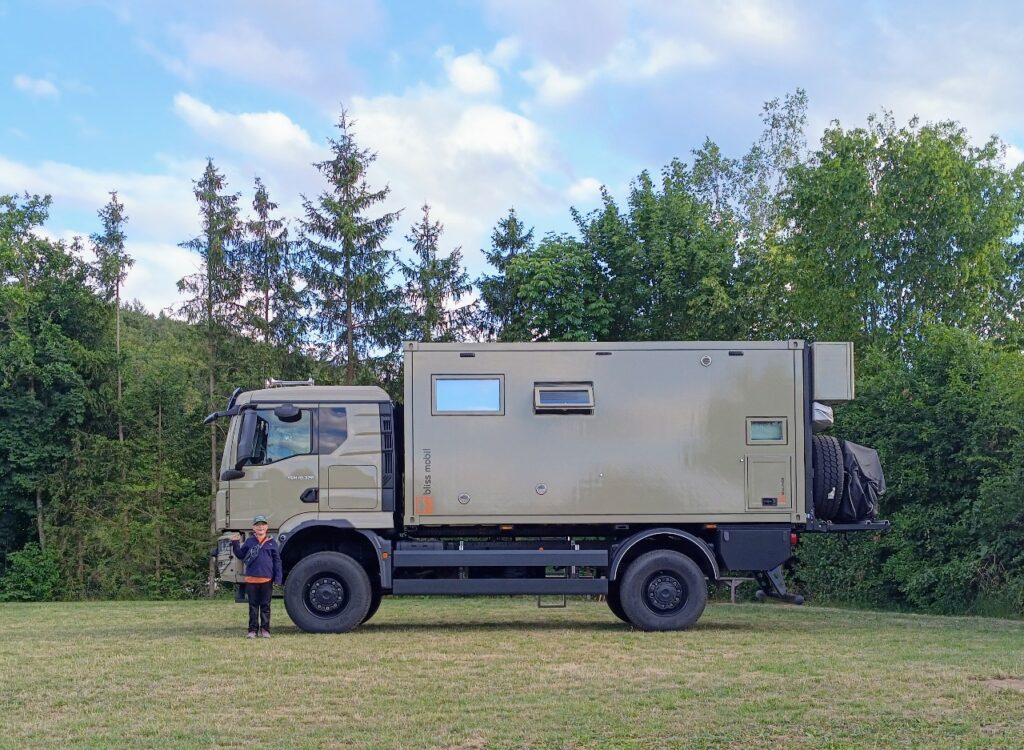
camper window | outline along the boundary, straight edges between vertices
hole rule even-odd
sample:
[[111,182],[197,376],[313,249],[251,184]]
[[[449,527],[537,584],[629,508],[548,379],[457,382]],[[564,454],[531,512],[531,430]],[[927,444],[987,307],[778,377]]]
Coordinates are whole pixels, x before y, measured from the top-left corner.
[[433,379],[433,415],[503,415],[503,377],[498,375],[473,377],[447,376],[435,375]]
[[787,423],[785,418],[747,418],[747,444],[784,444],[788,442],[786,429]]
[[592,414],[594,407],[593,385],[589,383],[535,383],[534,390],[534,413],[559,413]]

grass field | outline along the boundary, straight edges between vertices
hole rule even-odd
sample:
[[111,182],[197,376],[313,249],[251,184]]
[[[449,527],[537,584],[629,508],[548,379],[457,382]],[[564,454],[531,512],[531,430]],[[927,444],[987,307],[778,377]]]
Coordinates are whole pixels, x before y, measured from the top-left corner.
[[296,631],[275,599],[275,636],[267,642],[243,639],[245,607],[226,602],[0,605],[0,748],[472,748],[849,748],[1024,748],[1024,693],[1011,680],[1024,678],[1024,622],[856,612],[774,604],[711,605],[695,630],[679,633],[638,633],[617,622],[601,602],[571,601],[567,610],[541,610],[525,599],[386,599],[377,616],[362,629],[349,635],[311,636]]

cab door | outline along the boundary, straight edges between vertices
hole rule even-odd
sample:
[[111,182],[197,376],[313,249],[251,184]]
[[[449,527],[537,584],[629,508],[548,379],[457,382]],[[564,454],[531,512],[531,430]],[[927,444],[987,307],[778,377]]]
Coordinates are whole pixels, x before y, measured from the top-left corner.
[[348,403],[344,404],[321,404],[319,408],[319,507],[322,512],[355,511],[376,511],[381,509],[381,442],[379,408],[376,403]]
[[261,404],[248,415],[243,411],[241,420],[254,420],[253,429],[239,429],[235,456],[250,457],[241,468],[243,476],[230,480],[230,526],[237,529],[248,528],[256,515],[266,515],[271,528],[277,528],[286,519],[297,513],[317,509],[317,486],[318,458],[315,448],[316,410],[312,407],[297,408],[280,404]]

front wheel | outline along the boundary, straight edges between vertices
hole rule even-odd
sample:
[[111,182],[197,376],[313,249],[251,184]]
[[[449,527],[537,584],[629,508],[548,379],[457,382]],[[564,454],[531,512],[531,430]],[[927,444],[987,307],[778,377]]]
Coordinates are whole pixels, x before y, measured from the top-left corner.
[[315,633],[338,633],[351,631],[365,620],[371,604],[372,589],[367,572],[352,558],[339,552],[318,552],[302,559],[290,571],[285,587],[285,606],[290,618],[303,631]]
[[628,624],[631,622],[623,610],[620,595],[619,587],[615,581],[610,581],[606,598],[608,606],[612,613],[619,619]]
[[630,563],[618,584],[622,608],[629,621],[638,628],[649,631],[680,630],[689,628],[699,619],[706,605],[707,589],[704,574],[693,560],[679,552],[668,550],[657,550],[643,554]]

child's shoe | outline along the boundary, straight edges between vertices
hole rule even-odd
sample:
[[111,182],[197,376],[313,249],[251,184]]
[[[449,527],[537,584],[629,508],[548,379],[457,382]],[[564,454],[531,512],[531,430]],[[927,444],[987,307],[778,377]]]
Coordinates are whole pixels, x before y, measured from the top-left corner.
[[257,637],[257,635],[256,631],[249,630],[246,637],[248,639],[253,639]]
[[269,630],[265,629],[261,629],[259,632],[259,637],[262,638],[270,638],[270,634]]

